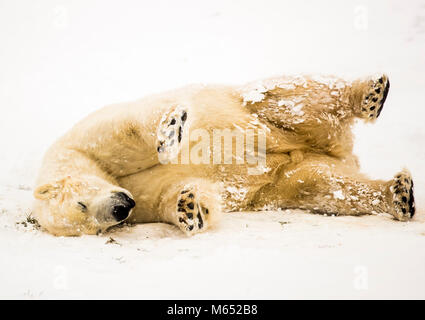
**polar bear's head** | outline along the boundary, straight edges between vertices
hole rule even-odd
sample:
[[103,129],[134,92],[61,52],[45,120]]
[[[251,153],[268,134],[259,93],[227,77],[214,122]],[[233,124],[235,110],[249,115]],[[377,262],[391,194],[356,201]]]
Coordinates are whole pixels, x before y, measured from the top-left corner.
[[69,236],[85,234],[96,234],[127,219],[130,215],[135,203],[128,191],[116,186],[96,177],[87,177],[75,178],[68,176],[66,178],[38,186],[33,193],[36,199],[34,207],[34,214],[40,224],[50,232],[56,235],[65,235]]

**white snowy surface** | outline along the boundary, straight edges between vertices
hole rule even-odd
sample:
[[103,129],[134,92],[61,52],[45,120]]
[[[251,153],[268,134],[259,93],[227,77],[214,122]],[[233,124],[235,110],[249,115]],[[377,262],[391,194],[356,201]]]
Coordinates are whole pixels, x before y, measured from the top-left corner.
[[[425,127],[425,1],[243,1],[71,1],[1,1],[0,6],[0,132],[2,174],[0,178],[0,298],[48,299],[53,298],[173,298],[190,299],[213,298],[425,298]],[[55,139],[86,114],[106,104],[135,99],[152,92],[157,92],[194,82],[241,83],[282,73],[315,72],[354,76],[382,71],[389,73],[391,88],[385,108],[376,124],[356,126],[356,149],[364,171],[374,178],[388,179],[404,166],[410,169],[415,179],[417,210],[415,219],[407,223],[395,222],[388,215],[359,217],[324,217],[297,211],[290,211],[226,214],[220,226],[208,233],[187,238],[172,225],[152,224],[120,227],[105,235],[74,238],[58,238],[19,223],[30,213],[33,182],[44,151]],[[118,243],[106,243],[111,236]]]

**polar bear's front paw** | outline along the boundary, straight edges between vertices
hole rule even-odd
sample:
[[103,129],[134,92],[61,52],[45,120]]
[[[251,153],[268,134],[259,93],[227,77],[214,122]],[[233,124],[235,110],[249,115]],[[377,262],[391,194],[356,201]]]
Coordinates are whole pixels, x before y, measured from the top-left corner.
[[164,114],[160,122],[157,132],[157,137],[158,141],[157,150],[160,162],[163,163],[167,163],[178,155],[180,149],[180,145],[183,137],[183,129],[187,119],[187,112],[182,106],[178,106],[170,111],[172,112]]
[[189,187],[182,190],[178,198],[177,207],[178,227],[184,232],[189,235],[204,231],[208,226],[208,215],[210,214],[209,209],[199,202],[195,193],[192,188]]
[[377,78],[369,80],[368,87],[364,95],[361,112],[362,118],[367,120],[372,121],[379,117],[382,110],[388,94],[390,86],[389,78],[385,75],[382,75]]
[[394,179],[390,187],[390,192],[392,193],[393,211],[393,216],[398,220],[402,221],[406,221],[410,219],[414,216],[415,212],[415,206],[413,190],[413,181],[411,176],[408,171],[403,171],[395,175]]

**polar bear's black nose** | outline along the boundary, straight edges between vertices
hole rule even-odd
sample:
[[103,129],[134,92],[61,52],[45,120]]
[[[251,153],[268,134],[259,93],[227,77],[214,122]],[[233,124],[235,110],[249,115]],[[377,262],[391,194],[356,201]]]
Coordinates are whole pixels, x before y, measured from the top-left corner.
[[114,206],[112,213],[113,217],[117,220],[115,221],[121,221],[127,218],[131,209],[130,207],[123,206],[121,205],[117,205],[119,206]]
[[113,198],[117,200],[118,203],[114,205],[112,212],[113,217],[118,221],[122,221],[128,217],[131,209],[134,208],[135,204],[134,200],[129,197],[124,193],[122,192],[118,192],[113,195]]

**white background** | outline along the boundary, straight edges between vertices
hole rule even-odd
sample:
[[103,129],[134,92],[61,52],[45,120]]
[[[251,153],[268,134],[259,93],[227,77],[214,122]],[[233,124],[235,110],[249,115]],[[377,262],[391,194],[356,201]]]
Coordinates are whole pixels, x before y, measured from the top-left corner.
[[[300,297],[425,297],[425,222],[423,209],[425,202],[425,131],[423,121],[425,114],[425,1],[177,1],[24,1],[0,0],[0,135],[2,172],[0,176],[0,244],[3,260],[0,265],[0,297],[49,298],[277,298]],[[410,168],[415,180],[418,215],[411,223],[396,223],[387,216],[353,217],[320,217],[298,212],[275,212],[264,214],[228,214],[218,230],[187,239],[174,227],[160,224],[129,227],[101,237],[59,238],[16,224],[30,212],[31,189],[43,153],[50,144],[82,117],[104,105],[139,98],[147,94],[197,82],[234,84],[285,73],[331,73],[351,77],[383,71],[390,75],[391,89],[384,110],[376,124],[370,126],[358,125],[355,147],[365,171],[373,177],[388,179],[404,166]],[[122,245],[105,245],[110,234]]]

